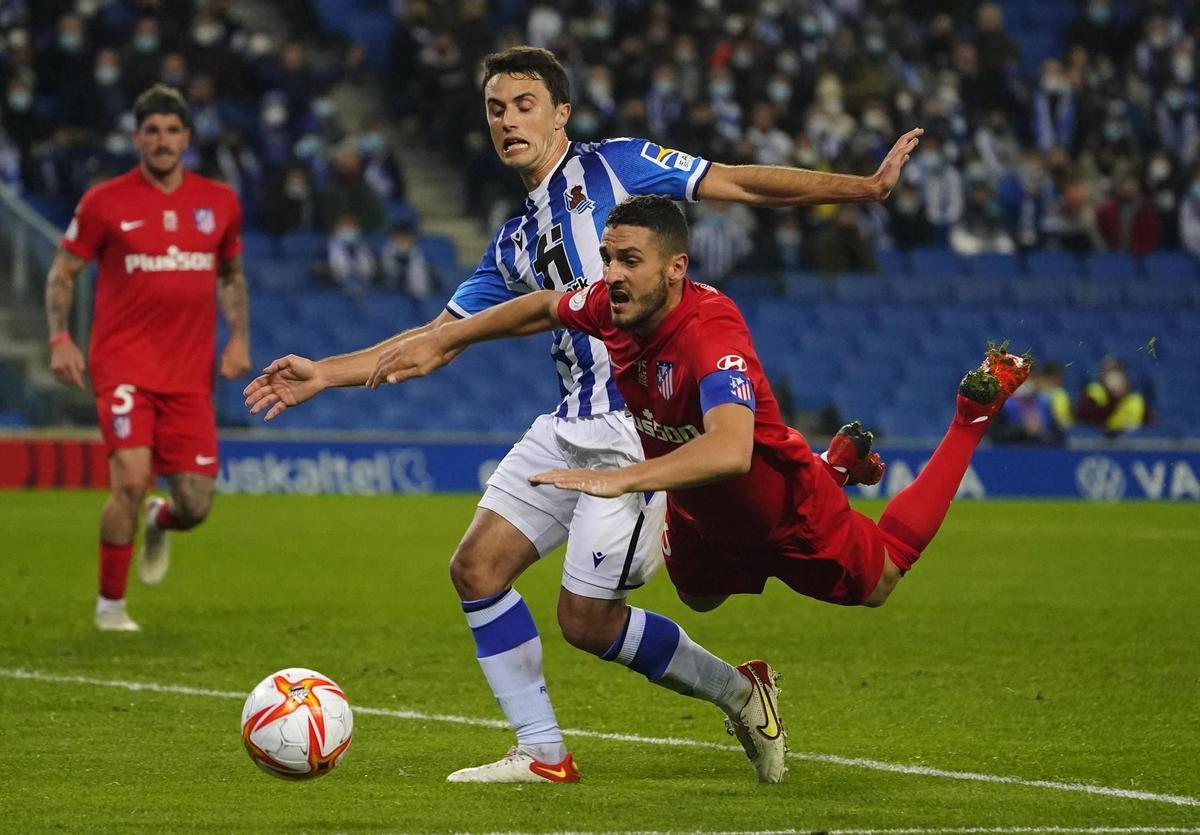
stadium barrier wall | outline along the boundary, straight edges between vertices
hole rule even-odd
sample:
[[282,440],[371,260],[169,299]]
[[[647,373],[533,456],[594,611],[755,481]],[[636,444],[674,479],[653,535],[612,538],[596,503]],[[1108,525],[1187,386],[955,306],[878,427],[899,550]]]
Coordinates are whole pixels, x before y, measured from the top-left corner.
[[[226,438],[221,441],[218,489],[226,493],[381,495],[438,492],[478,492],[510,446],[506,441],[323,440]],[[1200,450],[1163,447],[1128,449],[983,448],[978,451],[958,493],[961,499],[1029,497],[1072,498],[1100,501],[1137,500],[1200,501]],[[105,488],[108,474],[104,450],[98,439],[26,437],[0,438],[0,488]],[[883,481],[877,486],[852,488],[852,493],[869,497],[892,496],[911,483],[932,451],[921,447],[892,448],[885,445],[880,448],[889,467]]]

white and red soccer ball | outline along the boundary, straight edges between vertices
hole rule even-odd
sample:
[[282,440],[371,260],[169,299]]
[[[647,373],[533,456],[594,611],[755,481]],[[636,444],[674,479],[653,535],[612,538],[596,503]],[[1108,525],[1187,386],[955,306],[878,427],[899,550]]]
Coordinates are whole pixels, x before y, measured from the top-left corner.
[[339,686],[327,677],[315,671],[303,668],[286,668],[263,679],[247,697],[241,716],[241,736],[247,752],[256,765],[274,776],[289,779],[309,779],[329,773],[345,754],[352,740],[353,716],[348,700]]

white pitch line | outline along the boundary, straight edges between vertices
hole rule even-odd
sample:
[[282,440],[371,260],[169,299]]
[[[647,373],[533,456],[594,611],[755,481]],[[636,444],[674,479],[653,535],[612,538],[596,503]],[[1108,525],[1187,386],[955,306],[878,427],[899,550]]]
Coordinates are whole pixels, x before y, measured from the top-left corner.
[[[1084,783],[1034,779],[893,763],[865,758],[846,757],[835,755],[792,751],[787,756],[797,760],[918,776],[933,777],[963,781],[1003,784],[1195,807],[1200,807],[1200,798],[1110,787]],[[102,679],[84,676],[61,675],[30,670],[0,668],[0,678],[53,683],[82,684],[129,690],[243,700],[245,693],[157,683]],[[629,743],[741,752],[741,747],[696,740],[671,737],[653,737],[564,728],[563,735]],[[510,726],[504,721],[400,709],[375,708],[354,704],[353,708],[356,713],[416,721],[441,722],[488,728],[506,729]],[[839,830],[847,835],[865,835],[878,832],[905,833],[949,832],[953,830]],[[1025,830],[962,830],[962,832],[1020,832]],[[1063,832],[1085,832],[1089,830],[1059,830]],[[1040,828],[1027,831],[1047,831]],[[1142,832],[1152,830],[1128,830]]]

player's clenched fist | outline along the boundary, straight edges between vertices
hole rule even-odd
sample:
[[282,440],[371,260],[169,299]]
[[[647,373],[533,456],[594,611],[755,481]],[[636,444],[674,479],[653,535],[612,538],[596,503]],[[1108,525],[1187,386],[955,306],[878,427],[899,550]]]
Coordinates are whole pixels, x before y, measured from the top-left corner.
[[245,404],[250,407],[251,414],[258,414],[266,409],[265,420],[271,420],[287,408],[299,405],[324,390],[326,383],[317,363],[307,358],[295,355],[289,355],[275,360],[244,389]]
[[85,366],[83,355],[73,341],[67,340],[53,346],[51,352],[50,368],[58,381],[67,385],[72,385],[80,389],[84,389],[83,377]]
[[245,340],[236,338],[231,338],[222,352],[220,363],[220,374],[224,379],[233,380],[245,375],[251,369],[251,361],[249,347]]

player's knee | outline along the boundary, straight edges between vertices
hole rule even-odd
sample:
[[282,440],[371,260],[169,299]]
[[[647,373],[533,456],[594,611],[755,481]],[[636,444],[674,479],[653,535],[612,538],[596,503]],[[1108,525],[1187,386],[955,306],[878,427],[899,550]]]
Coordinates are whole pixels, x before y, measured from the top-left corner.
[[134,512],[139,508],[146,492],[146,484],[144,480],[132,479],[114,483],[111,488],[111,493],[115,500],[123,507]]
[[172,507],[173,515],[180,529],[186,529],[194,527],[204,521],[211,509],[213,497],[211,490],[196,489],[181,491],[173,498]]
[[477,600],[497,593],[505,588],[506,584],[498,582],[486,559],[467,543],[461,543],[451,558],[449,570],[451,580],[461,600]]
[[603,655],[622,632],[627,616],[627,606],[621,600],[594,600],[564,593],[560,598],[558,609],[558,621],[563,638],[572,646],[598,656]]
[[706,612],[714,610],[722,604],[727,598],[727,596],[693,596],[681,591],[677,591],[678,596],[681,601],[692,610],[699,612]]
[[879,580],[871,594],[863,601],[862,605],[869,608],[879,608],[885,604],[903,576],[902,572],[889,558],[885,558],[884,569]]

